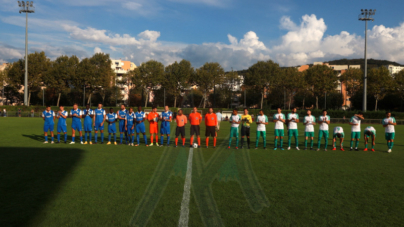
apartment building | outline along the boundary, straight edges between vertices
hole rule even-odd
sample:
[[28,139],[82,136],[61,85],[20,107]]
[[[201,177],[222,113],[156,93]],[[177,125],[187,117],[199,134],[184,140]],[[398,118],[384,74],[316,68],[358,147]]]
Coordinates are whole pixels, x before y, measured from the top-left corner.
[[123,100],[127,105],[129,93],[129,90],[133,88],[134,85],[124,76],[130,71],[133,70],[138,67],[133,62],[120,60],[112,60],[111,58],[111,67],[113,70],[115,74],[115,80],[116,84],[120,89],[123,96]]

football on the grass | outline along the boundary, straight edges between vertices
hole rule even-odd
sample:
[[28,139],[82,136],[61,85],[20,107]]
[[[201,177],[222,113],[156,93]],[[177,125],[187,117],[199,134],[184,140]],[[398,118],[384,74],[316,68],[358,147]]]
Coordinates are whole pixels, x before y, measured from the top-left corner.
[[198,146],[197,142],[196,144],[195,142],[193,145],[194,148],[197,148]]

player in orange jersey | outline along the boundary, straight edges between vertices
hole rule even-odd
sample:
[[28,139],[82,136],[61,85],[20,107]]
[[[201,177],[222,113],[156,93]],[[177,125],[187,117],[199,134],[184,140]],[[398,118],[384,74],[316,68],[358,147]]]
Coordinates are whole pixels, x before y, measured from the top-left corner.
[[155,135],[156,142],[156,146],[159,146],[158,141],[158,124],[159,114],[157,113],[157,109],[154,105],[152,108],[152,112],[149,113],[147,117],[148,120],[150,125],[149,128],[149,130],[151,138],[151,142],[150,146],[153,146],[153,139]]
[[178,143],[178,137],[181,133],[182,142],[182,145],[184,148],[185,144],[185,126],[187,122],[187,117],[184,115],[182,110],[180,110],[179,109],[178,114],[176,117],[176,122],[177,124],[175,138],[175,147],[177,147]]
[[191,148],[193,144],[194,134],[198,135],[197,136],[198,148],[200,147],[200,124],[202,120],[202,117],[200,113],[198,112],[197,111],[197,107],[194,107],[192,112],[189,116],[189,120],[191,124],[190,135],[191,133],[190,142],[190,146]]
[[209,142],[209,136],[212,136],[213,138],[213,145],[215,149],[216,147],[216,139],[217,135],[215,131],[217,124],[217,117],[215,113],[213,112],[213,108],[209,108],[209,112],[205,115],[205,121],[206,129],[205,133],[206,139],[206,148],[208,148]]

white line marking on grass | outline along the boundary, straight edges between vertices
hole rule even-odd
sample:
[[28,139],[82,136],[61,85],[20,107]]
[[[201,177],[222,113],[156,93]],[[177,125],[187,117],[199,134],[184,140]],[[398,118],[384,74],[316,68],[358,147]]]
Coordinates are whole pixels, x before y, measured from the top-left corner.
[[188,160],[187,165],[186,179],[185,180],[183,198],[181,204],[181,209],[179,221],[178,227],[187,227],[188,225],[189,217],[189,213],[190,193],[192,177],[192,166],[193,152],[193,148],[190,148]]

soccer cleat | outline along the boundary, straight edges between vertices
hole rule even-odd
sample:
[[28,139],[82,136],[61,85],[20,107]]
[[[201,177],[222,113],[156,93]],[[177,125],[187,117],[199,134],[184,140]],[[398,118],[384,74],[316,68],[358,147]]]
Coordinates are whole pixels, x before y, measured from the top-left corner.
[[296,147],[296,150],[300,150],[299,147]]
[[393,151],[390,149],[386,152],[391,153]]
[[[152,143],[148,146],[153,146],[155,144]],[[192,147],[192,146],[191,145],[191,147]]]
[[284,150],[284,148],[280,147],[280,150]]
[[157,144],[156,142],[156,146],[159,146],[158,142]]
[[287,150],[290,150],[291,148],[292,147],[288,147]]
[[368,151],[367,147],[366,149],[365,147],[364,151]]
[[60,142],[61,141],[57,141],[56,144],[59,144]]
[[54,144],[54,141],[51,141],[51,144]]
[[131,146],[131,143],[129,143],[128,146]]
[[47,141],[42,142],[45,144],[46,144],[49,142]]
[[92,145],[93,144],[90,140],[89,144]]
[[105,143],[103,142],[99,143],[101,144]]
[[173,146],[176,148],[177,148],[177,145]]
[[358,148],[355,148],[355,151],[359,151]]
[[240,149],[243,149],[243,146],[240,146]]
[[344,148],[339,149],[342,151],[345,151]]
[[336,149],[336,147],[332,147],[334,148],[331,150],[335,151]]
[[370,150],[373,152],[375,152],[375,150],[373,149]]
[[123,145],[123,143],[119,143],[119,145]]
[[324,149],[324,151],[327,151],[327,149]]
[[87,141],[83,143],[85,144],[85,145],[89,143]]
[[191,148],[194,146],[190,145],[190,149]]
[[238,149],[238,147],[235,147],[235,149]]
[[314,150],[313,146],[312,148],[311,146],[310,150]]
[[266,150],[266,147],[262,148],[265,150]]
[[107,141],[107,145],[110,145],[111,144],[110,140],[108,143]]
[[97,144],[97,142],[94,142],[94,144]]
[[134,146],[134,143],[132,143],[131,146]]
[[114,145],[117,145],[117,142],[114,142]]
[[72,141],[71,143],[70,141],[70,144],[74,144],[76,143]]
[[317,150],[318,151],[320,151],[319,147]]
[[206,146],[206,149],[208,149],[208,146]]
[[199,148],[201,148],[199,144],[198,147]]
[[304,150],[307,150],[307,147],[305,147]]
[[64,141],[65,144],[67,144],[67,141]]
[[163,145],[159,145],[159,147],[163,147]]
[[215,148],[216,148],[216,146],[212,147]]
[[232,148],[230,147],[229,145],[228,149]]
[[255,149],[258,149],[258,147],[255,147]]
[[182,145],[182,147],[185,147],[185,145]]
[[353,148],[351,146],[350,151],[353,151]]
[[139,144],[134,145],[137,146],[139,146]]
[[277,150],[276,146],[274,149],[275,150]]
[[80,143],[83,144],[82,140]]

